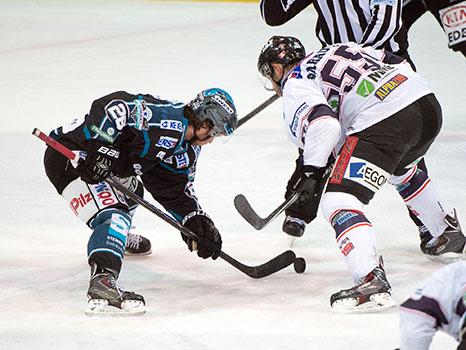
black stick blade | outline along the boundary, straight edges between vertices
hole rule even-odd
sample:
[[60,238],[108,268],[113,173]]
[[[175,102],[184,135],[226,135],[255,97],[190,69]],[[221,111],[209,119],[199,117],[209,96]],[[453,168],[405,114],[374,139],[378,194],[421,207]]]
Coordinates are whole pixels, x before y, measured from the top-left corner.
[[268,222],[261,218],[257,214],[251,206],[245,196],[239,193],[234,199],[234,203],[235,207],[241,216],[252,226],[257,230],[261,230]]
[[288,250],[277,256],[271,260],[261,265],[257,266],[248,266],[241,263],[232,258],[227,254],[223,252],[220,253],[220,257],[250,277],[255,279],[259,279],[268,276],[277,272],[285,268],[294,263],[296,259],[296,255],[292,250]]

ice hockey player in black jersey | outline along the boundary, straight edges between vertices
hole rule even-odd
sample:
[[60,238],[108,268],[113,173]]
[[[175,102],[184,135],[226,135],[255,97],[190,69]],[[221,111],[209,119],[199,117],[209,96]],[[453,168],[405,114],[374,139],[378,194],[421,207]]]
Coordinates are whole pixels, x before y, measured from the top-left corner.
[[430,178],[418,168],[417,163],[425,154],[440,131],[442,115],[440,106],[425,80],[412,70],[403,59],[388,52],[350,43],[327,46],[306,56],[304,48],[299,40],[293,37],[273,36],[260,52],[257,66],[259,71],[272,85],[277,94],[282,96],[284,127],[289,138],[301,151],[299,171],[294,175],[294,182],[288,184],[287,190],[293,192],[306,191],[311,198],[320,197],[322,179],[327,175],[331,157],[336,158],[320,204],[323,215],[336,232],[336,241],[355,283],[354,287],[334,293],[331,297],[331,305],[334,310],[345,312],[379,309],[395,305],[390,296],[391,287],[386,277],[382,261],[376,251],[374,228],[364,213],[364,206],[368,204],[378,190],[387,182],[395,186],[407,206],[412,209],[434,237],[425,244],[425,252],[433,257],[463,258],[466,239],[461,230],[455,210],[450,213],[444,211]]
[[466,0],[403,0],[402,20],[407,29],[409,30],[416,20],[429,11],[435,18],[445,33],[449,48],[454,51],[461,52],[466,58]]
[[210,218],[199,205],[192,183],[196,162],[201,146],[212,142],[215,137],[232,134],[237,125],[237,114],[233,100],[225,90],[215,88],[202,91],[188,104],[165,100],[146,94],[132,94],[122,91],[115,92],[94,101],[88,114],[52,131],[49,135],[79,155],[79,161],[70,161],[51,147],[47,148],[44,159],[46,174],[60,195],[65,199],[76,216],[92,230],[87,249],[88,262],[91,267],[91,278],[87,294],[89,300],[86,314],[140,314],[145,312],[145,301],[141,295],[119,289],[117,282],[125,252],[128,233],[131,226],[134,204],[104,180],[111,174],[130,190],[143,196],[143,186],[176,220],[200,237],[196,242],[182,236],[191,251],[196,251],[199,257],[216,259],[222,247],[221,235]]

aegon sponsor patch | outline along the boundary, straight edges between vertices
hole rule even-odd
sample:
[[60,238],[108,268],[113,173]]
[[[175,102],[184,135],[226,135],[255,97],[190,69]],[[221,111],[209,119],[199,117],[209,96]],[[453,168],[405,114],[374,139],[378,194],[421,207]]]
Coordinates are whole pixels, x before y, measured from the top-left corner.
[[399,86],[407,80],[408,78],[401,74],[398,74],[392,78],[375,91],[375,95],[378,99],[382,101],[383,100],[390,94]]
[[378,190],[382,185],[386,183],[389,175],[386,171],[375,165],[365,160],[355,157],[351,157],[349,164],[345,172],[344,178],[351,180],[360,184],[372,191]]

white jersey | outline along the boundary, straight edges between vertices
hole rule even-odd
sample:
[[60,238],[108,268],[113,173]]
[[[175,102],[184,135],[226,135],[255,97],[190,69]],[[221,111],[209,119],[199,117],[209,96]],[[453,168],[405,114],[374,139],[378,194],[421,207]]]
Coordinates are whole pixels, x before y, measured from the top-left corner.
[[291,141],[304,151],[304,164],[319,167],[325,166],[332,149],[337,153],[348,135],[361,131],[389,117],[420,98],[432,92],[426,81],[413,71],[408,63],[397,64],[384,64],[394,59],[399,63],[403,60],[382,50],[375,50],[369,47],[362,47],[354,43],[329,45],[308,56],[288,74],[283,83],[284,123]]
[[460,261],[455,263],[448,265],[437,271],[422,283],[420,288],[415,291],[414,295],[400,306],[400,316],[401,350],[428,350],[437,327],[458,340],[459,334],[461,328],[462,320],[466,310],[464,301],[466,290],[466,261]]

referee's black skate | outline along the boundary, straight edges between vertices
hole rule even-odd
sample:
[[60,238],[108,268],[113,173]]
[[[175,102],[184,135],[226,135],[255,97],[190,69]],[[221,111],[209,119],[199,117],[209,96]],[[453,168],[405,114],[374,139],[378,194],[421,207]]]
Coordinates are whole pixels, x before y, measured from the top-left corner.
[[387,279],[382,264],[374,269],[367,275],[355,286],[349,289],[338,292],[332,295],[330,299],[331,308],[336,312],[343,313],[374,312],[397,305],[396,304],[391,297],[391,287]]
[[145,313],[145,302],[143,296],[135,293],[121,290],[117,284],[117,274],[113,272],[100,268],[95,265],[92,268],[92,274],[87,295],[88,299],[88,305],[86,309],[85,314],[89,316],[138,316]]
[[152,253],[151,246],[151,242],[146,238],[138,234],[128,233],[126,242],[125,251],[125,256],[139,256],[148,255]]
[[457,217],[456,210],[453,209],[452,213],[445,216],[444,221],[448,225],[444,232],[438,238],[433,238],[427,230],[420,231],[421,244],[420,245],[422,252],[427,255],[430,260],[439,261],[447,263],[460,259],[465,259],[465,252],[466,238],[463,234]]

